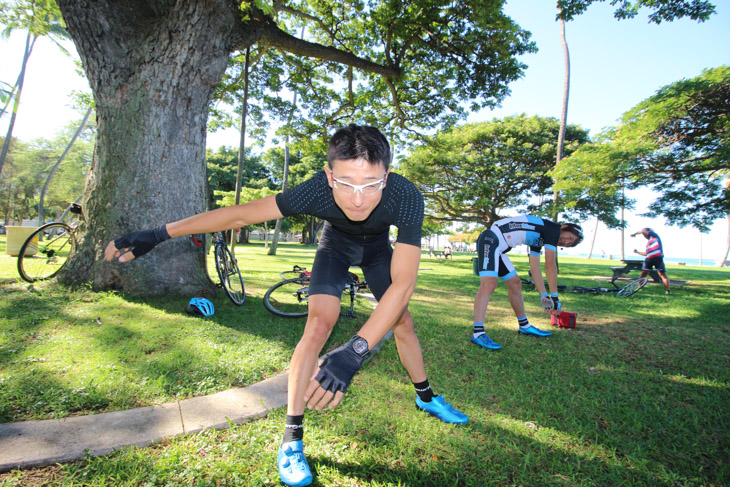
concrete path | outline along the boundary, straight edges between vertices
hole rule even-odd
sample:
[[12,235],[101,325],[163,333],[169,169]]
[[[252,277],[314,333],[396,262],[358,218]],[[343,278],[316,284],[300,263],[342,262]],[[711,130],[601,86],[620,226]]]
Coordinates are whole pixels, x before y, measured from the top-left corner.
[[[211,428],[224,429],[230,425],[244,423],[267,415],[270,410],[285,406],[287,402],[287,373],[244,388],[235,388],[207,396],[198,397],[156,406],[54,420],[32,421],[0,424],[0,473],[15,469],[36,467],[79,460],[88,455],[101,456],[131,445],[142,447],[170,437],[194,433]],[[391,331],[372,349],[371,359],[393,335]],[[375,307],[377,303],[371,295],[364,295]]]

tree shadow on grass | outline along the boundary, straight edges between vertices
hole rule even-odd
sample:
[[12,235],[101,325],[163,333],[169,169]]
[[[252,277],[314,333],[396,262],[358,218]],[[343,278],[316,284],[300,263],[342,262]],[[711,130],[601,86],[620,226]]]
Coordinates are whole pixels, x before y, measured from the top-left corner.
[[[0,422],[41,419],[93,412],[103,412],[149,405],[213,393],[232,387],[245,387],[275,375],[287,367],[293,350],[301,335],[305,320],[289,320],[276,317],[265,311],[259,297],[249,296],[243,307],[235,306],[223,295],[215,299],[216,313],[208,318],[193,317],[183,312],[187,298],[168,298],[136,299],[115,294],[107,295],[50,288],[40,293],[17,292],[2,311],[9,341],[0,348],[0,365],[9,375],[3,379],[3,390],[0,394]],[[324,350],[346,341],[370,314],[360,309],[358,319],[341,319]]]

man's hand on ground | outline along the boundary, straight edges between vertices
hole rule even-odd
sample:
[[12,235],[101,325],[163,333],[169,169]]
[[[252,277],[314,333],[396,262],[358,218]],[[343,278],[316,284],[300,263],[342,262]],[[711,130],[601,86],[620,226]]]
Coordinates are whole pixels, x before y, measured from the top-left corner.
[[308,408],[320,410],[325,407],[333,408],[339,405],[343,395],[353,378],[369,354],[367,342],[356,334],[349,342],[335,350],[324,360],[317,372],[312,378],[304,396]]

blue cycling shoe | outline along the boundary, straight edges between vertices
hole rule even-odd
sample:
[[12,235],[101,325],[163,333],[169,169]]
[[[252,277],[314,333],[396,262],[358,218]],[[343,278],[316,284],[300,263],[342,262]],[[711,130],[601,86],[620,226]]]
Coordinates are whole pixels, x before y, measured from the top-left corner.
[[418,397],[416,397],[416,404],[417,408],[430,414],[447,423],[462,424],[468,422],[468,417],[464,414],[452,407],[450,403],[445,403],[444,397],[441,394],[432,398],[431,402],[424,402]]
[[502,346],[491,339],[485,334],[482,334],[476,337],[472,336],[471,341],[477,345],[484,348],[492,350],[497,350],[502,348]]
[[297,487],[310,485],[312,481],[312,475],[307,461],[303,452],[303,442],[300,440],[293,441],[283,444],[279,447],[277,459],[278,468],[281,480],[284,484]]
[[542,330],[531,325],[526,328],[518,328],[518,334],[522,334],[540,337],[544,337],[552,335],[552,332]]

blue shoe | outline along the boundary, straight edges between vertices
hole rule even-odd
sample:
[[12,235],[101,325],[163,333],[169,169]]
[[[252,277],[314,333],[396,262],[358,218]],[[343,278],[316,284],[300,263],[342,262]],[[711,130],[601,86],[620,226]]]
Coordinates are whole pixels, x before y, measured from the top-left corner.
[[278,468],[281,480],[285,484],[291,486],[307,486],[311,484],[312,480],[312,475],[308,464],[303,452],[303,442],[299,440],[289,442],[284,444],[279,447],[277,459]]
[[522,334],[540,337],[544,337],[552,335],[552,332],[547,331],[539,329],[531,325],[525,329],[521,328],[518,328],[518,334]]
[[462,424],[468,422],[468,417],[459,411],[451,407],[451,403],[445,403],[444,396],[440,395],[432,398],[431,402],[424,402],[418,397],[416,397],[416,405],[419,409],[428,413],[436,417],[442,421],[448,423]]
[[484,348],[492,350],[497,350],[502,348],[502,346],[491,339],[485,334],[482,334],[476,337],[472,336],[471,341],[477,345]]

